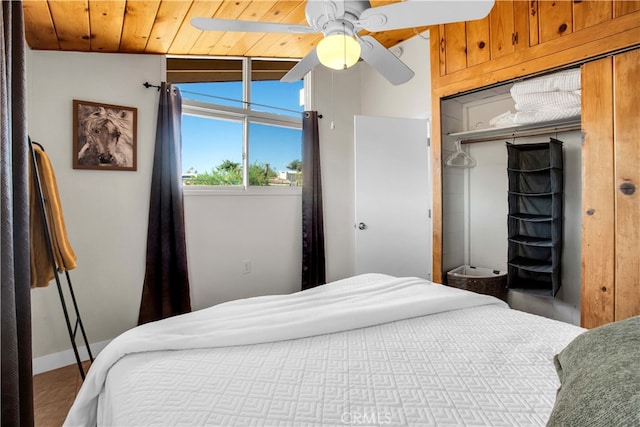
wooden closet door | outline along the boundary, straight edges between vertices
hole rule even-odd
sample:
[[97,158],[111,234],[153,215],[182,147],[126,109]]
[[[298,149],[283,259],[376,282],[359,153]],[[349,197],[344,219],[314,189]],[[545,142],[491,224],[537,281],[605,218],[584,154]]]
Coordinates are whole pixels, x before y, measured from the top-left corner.
[[640,49],[614,56],[614,128],[616,173],[615,177],[616,193],[616,226],[615,319],[620,320],[640,314],[640,187],[640,136],[640,115],[638,111],[640,104],[640,92],[637,87],[640,70]]
[[585,64],[582,69],[582,124],[585,140],[582,156],[582,197],[583,207],[581,325],[587,329],[640,314],[640,189],[636,188],[640,183],[640,123],[638,111],[640,104],[640,91],[636,90],[637,78],[640,73],[640,48],[616,56]]
[[613,64],[612,57],[584,64],[581,75],[582,97],[582,127],[584,135],[584,144],[582,154],[582,254],[581,323],[582,327],[591,328],[614,321],[615,239],[614,141],[613,118]]

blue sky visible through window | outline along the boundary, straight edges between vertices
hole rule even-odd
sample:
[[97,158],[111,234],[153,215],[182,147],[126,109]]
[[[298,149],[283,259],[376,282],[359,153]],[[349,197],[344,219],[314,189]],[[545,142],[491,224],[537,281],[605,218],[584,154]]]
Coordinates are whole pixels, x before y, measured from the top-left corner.
[[[242,123],[184,115],[182,122],[182,169],[184,173],[193,168],[199,172],[208,172],[226,160],[242,164]],[[250,145],[249,162],[269,163],[271,170],[286,171],[286,165],[295,160],[301,160],[301,130],[254,124],[250,126]],[[299,105],[299,93],[303,86],[303,82],[289,83],[282,83],[278,81],[254,81],[251,86],[252,102],[302,112],[304,108]],[[242,82],[226,82],[224,83],[203,83],[177,84],[181,91],[183,98],[236,107],[241,107],[241,103],[212,98],[210,95],[240,100],[242,96]],[[261,106],[254,106],[255,110],[297,117],[299,113],[266,108]]]

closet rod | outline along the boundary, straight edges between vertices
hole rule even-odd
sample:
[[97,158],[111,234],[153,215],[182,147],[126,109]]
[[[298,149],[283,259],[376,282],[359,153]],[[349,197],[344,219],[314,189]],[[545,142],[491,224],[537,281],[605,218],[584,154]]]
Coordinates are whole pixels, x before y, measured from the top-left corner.
[[468,144],[473,143],[493,141],[501,139],[509,139],[534,136],[545,135],[553,133],[581,130],[581,123],[563,126],[559,126],[551,128],[547,128],[525,131],[516,131],[508,133],[506,132],[502,134],[497,134],[486,137],[475,137],[464,139],[460,139],[460,144]]

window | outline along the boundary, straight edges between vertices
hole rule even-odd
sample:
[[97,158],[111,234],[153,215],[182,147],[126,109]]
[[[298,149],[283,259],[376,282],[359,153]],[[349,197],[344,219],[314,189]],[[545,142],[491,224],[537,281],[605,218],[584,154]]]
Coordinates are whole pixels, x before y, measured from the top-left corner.
[[[301,186],[301,130],[258,123],[251,123],[249,129],[249,142],[252,161],[249,177],[251,185],[266,185],[253,183],[258,181],[254,175],[260,171],[255,169],[254,165],[265,165],[265,172],[269,177],[269,185],[290,186]],[[277,134],[277,138],[272,137]]]
[[182,173],[184,186],[232,186],[245,189],[250,186],[282,186],[293,187],[301,185],[301,132],[303,108],[300,101],[304,82],[284,83],[278,81],[296,62],[237,59],[192,59],[168,58],[167,63],[167,78],[181,89],[183,101],[182,140]]

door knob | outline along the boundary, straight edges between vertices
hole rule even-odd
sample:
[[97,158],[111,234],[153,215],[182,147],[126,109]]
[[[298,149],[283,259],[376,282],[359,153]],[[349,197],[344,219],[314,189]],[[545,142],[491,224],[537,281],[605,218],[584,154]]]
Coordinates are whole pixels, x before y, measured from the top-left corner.
[[632,195],[635,191],[635,185],[631,182],[627,181],[622,183],[619,188],[623,194],[628,195]]
[[360,230],[364,230],[368,227],[367,226],[365,223],[361,222],[358,225],[358,229]]

